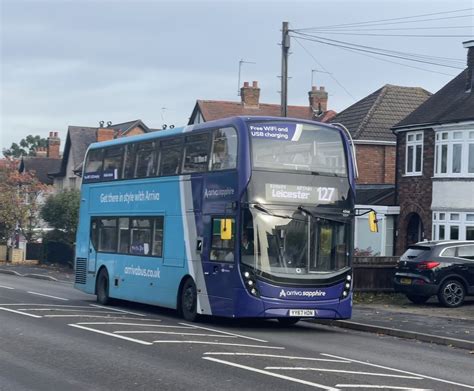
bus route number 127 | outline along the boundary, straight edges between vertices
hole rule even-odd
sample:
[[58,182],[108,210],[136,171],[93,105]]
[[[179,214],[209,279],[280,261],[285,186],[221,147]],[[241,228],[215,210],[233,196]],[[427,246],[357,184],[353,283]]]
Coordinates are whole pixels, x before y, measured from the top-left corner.
[[335,188],[329,187],[319,187],[316,189],[318,196],[318,201],[325,202],[329,202],[334,200],[335,192]]

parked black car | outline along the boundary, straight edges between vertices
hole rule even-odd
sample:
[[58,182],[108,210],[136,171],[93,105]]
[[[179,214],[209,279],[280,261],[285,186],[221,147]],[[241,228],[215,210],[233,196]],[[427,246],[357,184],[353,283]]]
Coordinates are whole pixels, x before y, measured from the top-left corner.
[[419,304],[425,303],[432,296],[437,295],[440,303],[447,307],[457,307],[463,304],[466,295],[474,295],[474,241],[427,241],[417,243],[409,247],[407,251],[402,255],[397,265],[394,280],[395,291],[403,293],[414,303]]

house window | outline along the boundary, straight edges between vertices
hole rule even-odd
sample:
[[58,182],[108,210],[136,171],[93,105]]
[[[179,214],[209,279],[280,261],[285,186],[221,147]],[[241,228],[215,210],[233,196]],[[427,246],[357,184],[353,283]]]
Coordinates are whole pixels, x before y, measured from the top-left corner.
[[408,175],[421,175],[422,171],[423,149],[423,132],[409,132],[406,136],[406,169],[405,173]]
[[435,176],[439,177],[448,176],[474,176],[474,132],[471,130],[460,130],[451,132],[443,131],[439,131],[436,133],[435,156]]
[[453,213],[439,212],[433,211],[433,240],[474,240],[474,213],[457,211]]

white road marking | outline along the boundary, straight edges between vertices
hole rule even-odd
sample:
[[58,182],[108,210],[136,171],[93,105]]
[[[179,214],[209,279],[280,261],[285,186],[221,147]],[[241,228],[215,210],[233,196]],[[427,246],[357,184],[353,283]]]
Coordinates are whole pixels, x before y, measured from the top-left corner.
[[90,306],[67,305],[52,304],[38,303],[8,303],[6,304],[0,304],[0,306],[34,306],[39,307],[37,306],[57,307],[62,307],[67,308],[65,307],[81,308],[85,308],[90,309]]
[[0,284],[0,288],[12,290],[16,289],[15,288],[7,286],[1,285]]
[[349,384],[337,384],[336,387],[341,388],[353,388],[374,389],[382,389],[397,390],[418,391],[434,391],[431,389],[416,388],[410,387],[409,388],[403,387],[392,386],[382,385],[371,385]]
[[56,300],[69,301],[69,299],[45,294],[29,291],[26,292],[33,295],[35,295],[45,297],[56,299]]
[[114,334],[167,334],[172,335],[193,336],[207,337],[228,338],[238,338],[234,336],[233,336],[214,334],[206,334],[194,333],[176,332],[172,332],[151,330],[145,330],[143,331],[114,331]]
[[[152,342],[155,343],[165,343],[188,344],[196,344],[217,345],[230,346],[247,347],[251,348],[272,349],[286,349],[283,347],[278,347],[262,345],[237,344],[231,343],[217,342],[195,341],[189,341],[167,340],[156,340]],[[210,357],[207,359],[211,359]],[[206,359],[205,357],[202,358]]]
[[42,318],[42,316],[35,315],[20,311],[11,309],[9,308],[0,307],[0,310],[2,310],[27,316],[35,318]]
[[315,358],[297,357],[293,356],[275,355],[270,354],[250,353],[243,353],[221,352],[207,352],[203,355],[211,355],[234,356],[249,356],[260,357],[279,358],[291,360],[303,360],[323,362],[346,363],[352,363],[349,361],[345,360],[327,359]]
[[192,325],[184,323],[179,323],[179,324],[191,327],[208,331],[216,332],[228,335],[236,336],[242,338],[251,340],[264,343],[268,343],[268,341],[251,337],[246,336],[228,332],[223,331],[209,328],[202,327],[200,326]]
[[106,309],[111,310],[117,312],[129,314],[142,317],[145,317],[146,315],[138,313],[128,311],[110,307],[106,306],[99,305],[95,304],[90,304],[90,306],[98,308]]
[[310,386],[321,389],[331,391],[339,391],[338,389],[333,387],[327,386],[320,384],[299,379],[283,375],[274,373],[256,368],[251,367],[239,364],[226,361],[211,357],[203,357],[204,360],[206,360],[227,365],[246,370],[285,380]]
[[359,363],[361,364],[378,368],[390,370],[396,372],[403,373],[416,376],[419,376],[425,379],[435,380],[443,383],[450,384],[470,389],[474,389],[474,386],[460,383],[447,380],[434,377],[411,372],[397,369],[385,366],[369,363],[362,361],[352,359],[333,355],[329,354],[321,353],[321,355],[334,358],[341,359],[349,360],[352,362]]
[[[62,312],[60,311],[67,312],[88,312],[81,309],[60,308],[21,308],[18,310],[38,311],[49,311]],[[115,312],[105,311],[90,309],[90,312],[96,313],[115,314],[117,314]]]
[[365,372],[344,370],[332,369],[314,368],[300,367],[265,367],[266,370],[284,370],[307,371],[330,372],[338,373],[355,374],[371,376],[388,377],[399,378],[419,380],[423,380],[423,377],[418,377],[406,375],[399,375],[379,373]]
[[166,325],[148,324],[127,323],[123,322],[81,322],[80,325],[117,325],[132,326],[136,326],[157,327],[161,327],[159,328],[165,327],[176,328],[189,329],[193,329],[189,327],[187,327]]
[[43,315],[44,317],[55,318],[68,318],[77,317],[94,318],[111,319],[115,319],[118,317],[114,317],[106,315],[102,315],[84,314],[65,314],[61,315]]
[[105,335],[133,342],[144,345],[152,345],[152,343],[136,339],[131,338],[124,336],[118,335],[104,331],[91,328],[83,326],[79,324],[69,324],[69,326],[77,328],[82,329],[96,333]]

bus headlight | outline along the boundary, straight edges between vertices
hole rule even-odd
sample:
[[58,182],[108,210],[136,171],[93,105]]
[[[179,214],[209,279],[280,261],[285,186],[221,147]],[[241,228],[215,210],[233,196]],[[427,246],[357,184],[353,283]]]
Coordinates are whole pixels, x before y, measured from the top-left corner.
[[244,283],[245,286],[247,290],[252,296],[259,297],[259,293],[256,282],[256,278],[255,274],[252,270],[245,268],[247,267],[242,266],[242,275]]
[[352,278],[351,274],[347,274],[346,277],[343,289],[341,296],[341,299],[344,299],[348,297],[350,293],[352,285]]

